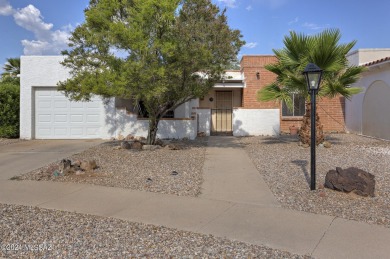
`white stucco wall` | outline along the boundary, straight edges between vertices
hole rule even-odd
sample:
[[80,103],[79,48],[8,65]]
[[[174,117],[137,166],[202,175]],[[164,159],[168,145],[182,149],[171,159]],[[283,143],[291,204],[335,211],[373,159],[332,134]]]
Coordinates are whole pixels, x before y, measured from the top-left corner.
[[[138,136],[147,137],[148,131],[149,122],[145,119],[141,120],[137,120],[137,115],[132,114],[128,114],[123,110],[117,110],[116,117],[115,121],[111,122],[110,124],[112,136],[120,136],[118,135],[126,136],[130,134],[134,136]],[[190,139],[195,139],[197,134],[196,129],[196,119],[182,119],[178,120],[166,119],[162,119],[159,123],[158,128],[157,137],[161,139],[180,139],[186,137]]]
[[[63,56],[21,56],[21,74],[20,78],[21,82],[20,103],[20,138],[25,139],[29,139],[34,138],[34,93],[35,89],[50,88],[55,88],[58,82],[68,79],[70,75],[67,69],[59,63],[63,60]],[[128,114],[123,110],[116,109],[114,99],[110,99],[102,104],[103,110],[101,113],[101,120],[100,137],[104,139],[108,139],[112,137],[116,137],[120,134],[125,135],[132,134],[138,136],[147,136],[148,124],[148,120],[137,120],[137,115]],[[197,124],[196,120],[189,119],[185,120],[161,120],[159,125],[158,138],[184,138],[195,139],[197,132]],[[192,107],[197,107],[199,104],[198,100],[192,100],[179,108],[177,115],[186,118],[191,118]]]
[[259,135],[278,135],[280,132],[280,109],[251,109],[237,108],[233,110],[233,135],[236,136]]
[[208,136],[210,136],[211,122],[211,109],[198,109],[196,110],[198,121],[198,132],[203,132]]
[[193,110],[193,107],[198,107],[199,105],[199,100],[197,99],[193,99],[177,107],[174,112],[174,117],[177,118],[191,118]]
[[[361,78],[354,86],[358,87],[362,87],[364,91],[357,95],[352,96],[351,100],[346,100],[345,112],[346,126],[347,130],[354,133],[361,134],[363,133],[363,121],[362,123],[363,115],[363,103],[365,94],[367,89],[376,81],[382,81],[390,86],[390,62],[386,62],[386,64],[379,65],[375,65],[369,68],[369,70],[363,73]],[[386,119],[389,120],[389,117],[386,117],[382,119]],[[388,98],[390,105],[390,95]]]
[[63,60],[63,56],[21,56],[20,92],[20,138],[25,139],[31,139],[33,136],[33,94],[34,94],[33,87],[55,87],[59,81],[66,80],[69,76],[68,71],[59,63]]
[[364,64],[384,58],[390,56],[390,48],[379,48],[374,49],[359,49],[348,53],[346,57],[351,65],[360,65]]

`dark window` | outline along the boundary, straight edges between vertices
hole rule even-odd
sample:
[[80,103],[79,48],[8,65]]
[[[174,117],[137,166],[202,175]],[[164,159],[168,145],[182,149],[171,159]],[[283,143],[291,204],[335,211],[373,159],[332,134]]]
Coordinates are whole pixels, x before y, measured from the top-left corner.
[[305,98],[300,95],[296,94],[292,94],[293,108],[291,111],[287,106],[284,101],[282,104],[282,116],[303,116],[305,113]]
[[[149,116],[149,115],[145,106],[143,102],[144,101],[139,101],[138,104],[138,116],[142,118],[148,118]],[[174,118],[174,110],[170,110],[166,112],[166,114],[162,117],[165,118]]]

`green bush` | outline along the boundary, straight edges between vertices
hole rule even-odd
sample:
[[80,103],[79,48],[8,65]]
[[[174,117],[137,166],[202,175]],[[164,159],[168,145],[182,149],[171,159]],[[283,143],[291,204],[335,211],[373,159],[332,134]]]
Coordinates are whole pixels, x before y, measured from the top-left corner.
[[19,115],[20,99],[19,101],[20,95],[20,89],[19,85],[14,83],[8,82],[1,82],[0,85],[0,137],[15,138],[19,137]]

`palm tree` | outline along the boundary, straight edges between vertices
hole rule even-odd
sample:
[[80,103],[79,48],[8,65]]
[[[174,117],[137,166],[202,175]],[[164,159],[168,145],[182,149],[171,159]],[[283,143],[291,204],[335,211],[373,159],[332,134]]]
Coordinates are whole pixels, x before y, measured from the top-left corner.
[[[356,41],[344,44],[340,44],[341,32],[337,29],[328,29],[316,35],[307,35],[301,34],[291,31],[289,36],[285,36],[284,41],[285,48],[278,50],[273,50],[278,59],[278,63],[267,65],[266,69],[277,75],[276,81],[268,85],[257,93],[257,100],[262,101],[278,100],[285,103],[289,109],[293,109],[293,104],[292,95],[297,94],[305,98],[306,102],[306,113],[303,120],[299,136],[301,141],[305,144],[310,144],[310,95],[307,89],[306,82],[302,72],[308,63],[314,63],[323,70],[323,74],[318,96],[320,98],[324,97],[333,98],[341,95],[348,99],[353,95],[361,92],[361,88],[353,87],[349,86],[358,81],[360,73],[364,71],[364,67],[354,66],[349,66],[346,55],[355,45]],[[317,143],[321,143],[325,140],[321,124],[317,112],[316,116],[317,138]]]
[[13,78],[17,78],[17,77],[20,73],[20,58],[7,58],[7,63],[4,65],[3,70],[6,72],[2,73],[2,75],[3,78],[9,77]]

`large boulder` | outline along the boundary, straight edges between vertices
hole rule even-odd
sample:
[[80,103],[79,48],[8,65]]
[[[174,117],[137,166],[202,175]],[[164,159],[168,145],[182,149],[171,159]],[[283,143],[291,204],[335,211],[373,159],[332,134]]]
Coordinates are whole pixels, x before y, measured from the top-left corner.
[[358,195],[366,197],[369,196],[374,197],[375,187],[375,176],[367,172],[357,168],[353,167],[348,168],[343,170],[343,169],[337,166],[336,170],[331,170],[326,174],[325,181],[325,187],[335,190],[348,193],[352,192]]

